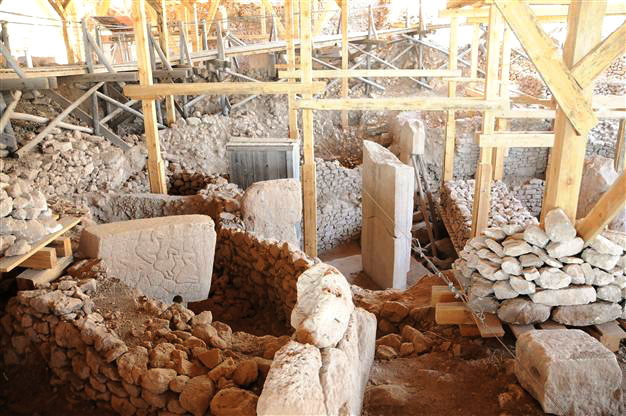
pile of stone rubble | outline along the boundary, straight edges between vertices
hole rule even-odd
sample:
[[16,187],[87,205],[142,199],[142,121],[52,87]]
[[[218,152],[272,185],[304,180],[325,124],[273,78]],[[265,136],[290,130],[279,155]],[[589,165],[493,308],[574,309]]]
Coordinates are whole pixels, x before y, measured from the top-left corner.
[[481,236],[471,239],[460,253],[460,259],[455,262],[454,267],[468,294],[470,307],[477,311],[496,313],[502,321],[517,324],[530,324],[543,322],[550,319],[563,324],[577,326],[600,324],[622,317],[626,319],[626,303],[622,301],[626,296],[626,234],[614,231],[606,231],[586,244],[582,238],[576,236],[576,230],[562,209],[556,207],[545,215],[545,229],[534,223],[525,229],[518,225],[506,225],[486,229]]
[[[445,182],[440,197],[440,210],[455,247],[459,250],[464,247],[471,233],[473,197],[475,188],[475,180],[454,180]],[[532,216],[524,205],[510,193],[505,183],[496,180],[492,185],[491,194],[491,206],[489,216],[489,227],[495,227],[507,224],[517,225],[521,227],[530,224],[537,223],[537,219]]]
[[62,228],[60,224],[53,218],[52,212],[48,207],[46,199],[43,193],[35,189],[32,182],[24,178],[13,177],[0,173],[0,255],[12,256],[24,254],[31,250],[31,243],[38,241],[46,235]]

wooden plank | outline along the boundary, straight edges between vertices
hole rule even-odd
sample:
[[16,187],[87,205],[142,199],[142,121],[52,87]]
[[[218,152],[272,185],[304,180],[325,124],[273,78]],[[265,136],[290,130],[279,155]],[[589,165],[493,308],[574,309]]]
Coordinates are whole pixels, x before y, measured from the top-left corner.
[[3,80],[0,84],[0,91],[27,90],[36,90],[47,89],[52,88],[50,84],[49,78],[45,77],[39,77],[35,78],[17,79]]
[[[294,25],[293,4],[293,0],[285,0],[285,24],[287,40],[287,54],[288,70],[295,70],[295,61],[296,59],[294,41]],[[295,92],[288,92],[288,103],[289,137],[292,139],[297,139],[299,134],[298,129],[298,119],[296,104],[296,96]],[[289,83],[295,83],[295,79],[289,79]],[[265,24],[265,19],[262,17],[262,23]],[[263,3],[261,7],[264,12]],[[266,33],[264,29],[262,33]]]
[[33,269],[49,269],[53,267],[57,264],[57,259],[56,252],[55,248],[51,247],[44,247],[35,252],[27,259],[23,261],[20,265],[21,267],[25,267]]
[[[587,141],[587,131],[579,132],[568,122],[569,116],[563,112],[559,105],[554,124],[555,142],[550,154],[546,177],[541,216],[542,222],[546,213],[557,207],[561,208],[571,220],[575,223],[585,157]],[[563,62],[570,67],[593,48],[600,39],[605,2],[597,2],[574,2],[570,7],[570,17],[568,21],[568,32],[563,52]],[[593,89],[589,86],[584,89],[585,98],[590,101]]]
[[618,133],[617,133],[615,150],[614,159],[614,165],[615,171],[619,173],[623,172],[625,167],[626,161],[626,120],[622,119],[619,123]]
[[534,326],[532,325],[521,325],[509,324],[509,328],[510,328],[514,336],[517,338],[524,333],[535,330]]
[[374,98],[321,99],[302,99],[297,102],[299,108],[304,109],[327,110],[413,110],[434,111],[457,110],[472,110],[479,111],[504,109],[508,107],[508,102],[496,99],[486,100],[481,100],[464,97],[451,98],[445,97],[438,97],[416,96],[414,97]]
[[590,241],[601,232],[604,228],[622,209],[626,204],[626,171],[622,171],[620,175],[607,191],[603,194],[593,207],[584,218],[576,223],[576,229],[581,238],[586,241]]
[[454,295],[450,290],[448,286],[438,285],[433,285],[431,289],[431,306],[435,306],[439,303],[458,302]]
[[[142,105],[144,120],[145,135],[148,154],[148,172],[151,192],[165,194],[167,193],[163,162],[161,156],[159,138],[157,128],[155,103],[153,96],[147,99],[143,98]],[[133,14],[132,12],[134,30],[136,41],[137,58],[140,83],[139,88],[148,88],[152,86],[152,71],[149,59],[149,44],[147,34],[145,4],[144,0],[133,1]]]
[[65,270],[73,261],[73,256],[68,256],[59,258],[58,259],[57,264],[51,268],[42,270],[30,269],[24,271],[16,277],[16,281],[18,290],[31,290],[46,287],[51,282],[62,276]]
[[481,147],[552,147],[554,142],[554,133],[520,132],[502,132],[498,131],[490,134],[485,134],[477,133],[476,143]]
[[619,351],[620,344],[621,340],[626,338],[626,332],[620,327],[616,321],[611,321],[606,323],[594,325],[592,327],[591,335],[598,339],[603,345],[613,352]]
[[[471,236],[477,236],[487,227],[490,208],[492,173],[492,148],[480,148],[479,160],[475,176],[475,185],[472,212],[472,219]],[[496,99],[499,93],[498,86],[499,81],[500,39],[503,29],[503,23],[501,15],[494,6],[490,6],[490,15],[487,48],[487,59],[485,89],[485,100]],[[494,129],[495,118],[492,111],[486,111],[483,116],[482,131],[486,134],[493,133]]]
[[99,82],[87,91],[65,109],[56,117],[34,138],[15,152],[18,157],[22,157],[30,150],[45,138],[54,127],[96,91],[105,83]]
[[449,303],[440,303],[435,306],[435,320],[438,325],[471,325],[475,323],[469,310],[463,302],[451,302]]
[[581,87],[586,87],[602,72],[614,61],[626,52],[626,22],[621,25],[604,40],[598,44],[574,65],[571,71],[572,75]]
[[[304,244],[304,251],[311,257],[317,257],[317,236],[316,163],[314,159],[313,114],[312,109],[303,109],[302,114],[303,146],[302,186],[303,198]],[[311,24],[311,0],[300,0],[300,31],[301,35],[300,46],[300,58],[302,74],[302,84],[312,84],[312,49]],[[307,91],[302,94],[304,99],[312,99],[312,93]]]
[[[385,77],[389,78],[404,77],[460,77],[463,71],[454,69],[449,70],[441,69],[348,69],[342,70],[316,70],[312,71],[312,75],[313,79],[326,78],[346,78],[369,77]],[[284,71],[279,71],[279,78],[300,78],[302,73],[301,70],[288,70]]]
[[56,251],[57,257],[67,257],[72,255],[72,248],[71,241],[69,237],[58,237],[47,246],[54,248]]
[[467,337],[476,337],[481,336],[481,334],[479,329],[476,325],[470,324],[472,325],[467,325],[461,324],[463,325],[459,325],[459,330],[461,335]]
[[556,330],[567,329],[566,326],[551,320],[548,320],[544,322],[537,325],[544,330]]
[[[342,71],[347,71],[349,66],[348,32],[349,8],[349,4],[348,0],[340,0],[341,14],[341,32],[342,36],[341,43],[341,53],[342,63],[341,67]],[[349,94],[349,82],[348,78],[343,78],[341,84],[341,98],[347,98]],[[342,127],[346,130],[349,126],[349,117],[347,109],[341,112],[341,119]]]
[[59,231],[49,234],[38,241],[31,244],[31,251],[19,256],[7,256],[0,258],[0,272],[8,272],[18,266],[24,261],[34,254],[34,253],[43,248],[56,238],[60,236],[80,222],[80,218],[68,217],[64,217],[58,221],[62,227]]
[[271,82],[229,82],[227,83],[192,83],[170,84],[138,85],[128,85],[124,87],[124,95],[135,99],[152,100],[156,98],[168,95],[219,95],[268,94],[287,94],[290,92],[309,94],[317,93],[323,91],[326,83],[320,82],[298,83],[294,84]]
[[[51,120],[45,117],[35,116],[30,114],[13,112],[11,116],[11,120],[29,121],[41,124],[47,123]],[[71,130],[75,130],[92,134],[93,130],[92,128],[75,125],[63,122],[58,122],[57,127]]]
[[[503,34],[500,68],[499,85],[500,89],[499,94],[500,98],[509,98],[509,86],[511,54],[511,30],[505,26]],[[505,146],[500,146],[493,149],[492,159],[493,177],[494,180],[502,180],[504,176],[505,168],[504,170],[505,159],[509,149]],[[496,131],[508,130],[508,119],[496,119]]]
[[[579,134],[585,134],[597,124],[597,120],[591,110],[591,106],[589,101],[564,62],[558,49],[551,39],[538,24],[530,7],[525,2],[513,2],[505,0],[495,0],[494,2],[517,37],[526,52],[555,98],[568,120]],[[601,30],[601,23],[598,27],[587,29],[590,31]]]
[[[452,180],[454,172],[454,157],[456,133],[456,122],[454,110],[448,110],[445,132],[443,171],[443,177],[444,181]],[[451,18],[450,24],[449,43],[449,53],[448,64],[449,70],[453,71],[457,70],[458,48],[458,18]],[[456,91],[457,83],[453,81],[448,81],[448,97],[452,98],[456,96]]]
[[480,333],[481,337],[485,338],[492,337],[500,337],[504,336],[504,329],[499,319],[496,314],[490,313],[483,313],[484,320],[479,319],[479,317],[473,314],[474,321],[476,324]]

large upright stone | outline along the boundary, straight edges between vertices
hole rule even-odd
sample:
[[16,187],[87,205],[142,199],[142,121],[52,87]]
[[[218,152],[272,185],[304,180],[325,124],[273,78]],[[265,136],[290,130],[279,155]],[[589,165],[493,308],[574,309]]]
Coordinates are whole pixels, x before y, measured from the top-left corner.
[[549,330],[529,331],[519,336],[516,343],[516,358],[515,373],[521,385],[537,399],[546,413],[577,416],[604,415],[622,415],[623,407],[621,386],[622,374],[615,355],[594,338],[580,330],[569,329],[567,330]]
[[246,229],[263,238],[272,238],[277,240],[290,242],[297,247],[301,247],[302,198],[300,181],[294,179],[278,179],[253,183],[247,188],[241,200],[241,213]]
[[314,345],[320,348],[334,347],[344,335],[354,308],[350,286],[343,275],[332,266],[323,263],[319,263],[301,274],[297,283],[297,302],[291,314],[291,325],[296,330],[295,337],[297,341]]
[[399,159],[404,163],[410,166],[412,166],[411,154],[424,154],[425,135],[424,126],[421,120],[411,119],[403,122],[400,131],[400,136],[399,145],[400,155]]
[[545,217],[545,231],[548,237],[554,242],[564,242],[576,238],[576,231],[566,213],[560,208],[555,208],[548,212]]
[[406,276],[410,267],[411,245],[411,228],[412,222],[414,173],[412,168],[400,162],[390,151],[371,141],[363,141],[362,196],[362,223],[361,242],[363,270],[382,288],[406,289]]
[[144,294],[170,303],[177,294],[185,301],[199,301],[207,298],[211,282],[216,236],[213,222],[209,216],[201,215],[182,215],[176,216],[124,221],[87,227],[82,232],[80,242],[80,251],[86,256],[92,258],[101,258],[107,267],[110,276],[115,276],[130,286],[139,288]]
[[320,350],[312,345],[301,344],[291,340],[276,353],[257,404],[257,412],[258,416],[293,415],[321,415],[326,414],[325,398],[320,381],[320,369],[322,364]]

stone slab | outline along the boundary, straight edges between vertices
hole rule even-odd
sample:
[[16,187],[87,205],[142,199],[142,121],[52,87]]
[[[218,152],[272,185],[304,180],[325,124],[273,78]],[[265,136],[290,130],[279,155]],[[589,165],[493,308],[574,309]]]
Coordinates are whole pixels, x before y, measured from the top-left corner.
[[561,415],[614,415],[623,414],[622,392],[621,388],[622,374],[615,355],[594,338],[580,330],[567,329],[565,330],[547,330],[529,331],[519,336],[516,343],[516,360],[515,373],[521,385],[537,399],[546,413]]
[[101,258],[109,271],[109,275],[118,278],[130,286],[139,289],[146,295],[171,303],[174,296],[181,296],[184,302],[206,300],[210,288],[216,239],[213,220],[205,215],[183,215],[125,221],[86,227],[82,232],[80,240],[80,252],[88,258]]
[[362,215],[363,221],[361,240],[363,269],[381,288],[392,288],[405,289],[407,276],[410,267],[411,247],[411,232],[413,205],[414,179],[413,169],[400,161],[388,150],[371,141],[363,141],[363,191]]

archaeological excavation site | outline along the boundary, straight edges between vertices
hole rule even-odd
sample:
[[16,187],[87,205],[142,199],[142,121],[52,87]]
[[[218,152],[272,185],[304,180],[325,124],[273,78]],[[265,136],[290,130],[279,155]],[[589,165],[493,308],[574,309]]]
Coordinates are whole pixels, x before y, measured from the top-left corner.
[[626,1],[617,0],[0,0],[0,416],[536,416],[621,416],[626,414]]

